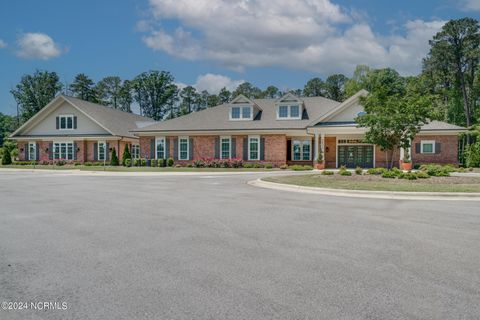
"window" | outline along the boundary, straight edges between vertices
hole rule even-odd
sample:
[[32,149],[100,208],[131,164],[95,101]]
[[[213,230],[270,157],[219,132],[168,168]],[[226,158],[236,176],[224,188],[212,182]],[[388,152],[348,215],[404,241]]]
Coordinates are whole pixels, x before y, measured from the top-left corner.
[[292,143],[292,150],[293,160],[296,161],[307,161],[311,160],[311,141],[309,140],[293,140]]
[[256,136],[250,136],[248,139],[248,160],[259,160],[260,158],[260,137]]
[[277,119],[299,119],[301,118],[300,111],[300,106],[298,105],[279,105],[278,110]]
[[63,115],[59,116],[59,129],[64,130],[70,130],[74,129],[74,116],[72,115]]
[[132,150],[131,154],[133,159],[137,159],[140,158],[140,146],[137,144],[133,144],[132,146]]
[[165,138],[163,137],[158,137],[160,138],[156,138],[156,159],[165,159],[166,157],[165,147],[166,148],[165,142]]
[[72,142],[58,142],[53,144],[53,159],[56,160],[73,160],[74,158],[74,143]]
[[229,137],[221,137],[220,142],[220,158],[223,159],[227,159],[231,158],[231,138]]
[[231,107],[230,115],[230,119],[233,120],[252,120],[252,107],[250,106],[235,106]]
[[179,137],[179,154],[178,156],[179,160],[188,160],[189,158],[189,141],[188,137]]
[[36,143],[34,142],[30,142],[28,145],[28,160],[33,161],[38,160],[37,158],[36,151],[37,153]]
[[435,152],[435,141],[428,141],[422,140],[421,143],[421,153],[430,154],[434,154]]
[[102,161],[106,160],[106,151],[107,153],[106,146],[106,142],[105,142],[101,141],[103,142],[98,142],[98,149],[97,153],[98,157],[96,158],[100,161]]

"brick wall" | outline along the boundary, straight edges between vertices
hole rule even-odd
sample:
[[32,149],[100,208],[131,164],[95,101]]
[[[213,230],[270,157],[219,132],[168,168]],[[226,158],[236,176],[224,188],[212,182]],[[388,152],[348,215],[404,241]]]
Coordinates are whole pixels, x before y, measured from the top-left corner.
[[[386,168],[390,167],[391,163],[392,151],[388,151],[388,155],[384,150],[383,152],[379,146],[375,146],[375,167],[382,167]],[[394,159],[393,166],[399,168],[399,164],[400,150],[396,149],[393,155]]]
[[285,135],[265,135],[261,137],[265,138],[265,162],[271,163],[278,166],[286,163],[287,153],[287,140]]
[[[336,156],[337,158],[336,151],[336,137],[325,137],[325,152],[324,156],[325,160],[325,167],[328,168],[336,168]],[[328,152],[327,150],[328,147]]]
[[218,136],[195,136],[197,137],[192,137],[193,141],[193,160],[195,160],[203,158],[211,158],[215,157],[215,141],[217,137]]
[[145,157],[149,159],[151,154],[150,150],[151,146],[151,139],[155,139],[154,137],[150,136],[145,137],[141,136],[139,140],[140,150],[140,158],[145,158]]
[[[437,163],[440,164],[451,164],[458,165],[458,137],[455,135],[431,136],[420,136],[415,137],[412,143],[412,150],[411,155],[413,164]],[[441,145],[440,153],[436,154],[426,154],[416,153],[416,149],[415,146],[417,143],[421,143],[421,140],[433,140],[437,143],[440,143]]]

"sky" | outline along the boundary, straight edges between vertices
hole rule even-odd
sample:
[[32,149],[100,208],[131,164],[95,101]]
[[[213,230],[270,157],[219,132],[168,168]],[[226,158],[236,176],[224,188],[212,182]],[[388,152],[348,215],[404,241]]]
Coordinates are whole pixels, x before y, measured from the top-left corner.
[[154,70],[170,71],[179,85],[193,85],[198,89],[216,93],[223,87],[233,90],[240,83],[248,81],[261,88],[272,84],[283,90],[302,88],[309,79],[316,77],[326,78],[329,74],[340,73],[350,76],[358,64],[365,64],[375,68],[393,67],[403,75],[417,75],[421,70],[421,62],[429,50],[428,41],[450,19],[466,17],[480,18],[480,0],[405,0],[401,1],[367,0],[118,0],[88,0],[76,1],[54,0],[5,0],[0,2],[0,112],[11,114],[16,113],[16,104],[10,92],[24,74],[31,74],[37,69],[57,72],[63,83],[70,83],[76,74],[85,73],[96,81],[108,76],[116,75],[130,80],[143,71]]

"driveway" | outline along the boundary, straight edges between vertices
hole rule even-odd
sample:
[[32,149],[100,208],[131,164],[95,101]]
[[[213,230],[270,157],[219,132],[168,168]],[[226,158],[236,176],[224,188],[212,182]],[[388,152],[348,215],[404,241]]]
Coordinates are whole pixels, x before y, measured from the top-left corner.
[[61,308],[44,308],[40,310],[0,310],[1,319],[478,319],[480,314],[480,211],[476,202],[378,200],[311,195],[257,188],[247,185],[246,181],[258,178],[263,174],[178,176],[95,176],[64,173],[0,172],[0,301],[57,302]]

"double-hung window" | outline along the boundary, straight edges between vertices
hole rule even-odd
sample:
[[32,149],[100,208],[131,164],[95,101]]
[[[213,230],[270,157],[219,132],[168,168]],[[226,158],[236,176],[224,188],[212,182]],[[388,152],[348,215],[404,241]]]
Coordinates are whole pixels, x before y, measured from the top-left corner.
[[300,106],[298,105],[280,105],[278,106],[277,117],[279,119],[300,119],[301,117],[300,110]]
[[422,140],[421,143],[421,153],[426,154],[434,154],[435,152],[435,141],[431,140]]
[[28,160],[33,161],[39,160],[37,158],[37,150],[36,143],[34,142],[29,142],[28,147]]
[[156,140],[156,159],[165,159],[166,157],[166,150],[165,137],[157,137]]
[[252,106],[232,106],[230,112],[230,119],[233,120],[252,120]]
[[98,143],[98,159],[99,161],[103,161],[106,160],[106,154],[108,151],[106,149],[106,142],[102,141],[101,141],[99,142]]
[[72,142],[55,142],[57,143],[53,143],[53,159],[56,160],[73,160],[74,158],[74,143]]
[[231,138],[229,137],[221,137],[220,142],[220,158],[223,159],[227,159],[231,158]]
[[139,144],[133,144],[132,146],[132,150],[131,154],[133,159],[136,159],[140,158],[140,148]]
[[70,130],[74,129],[74,116],[72,115],[63,115],[59,116],[59,129],[64,130]]
[[189,160],[189,138],[187,137],[179,137],[178,142],[179,147],[178,152],[178,159],[181,160]]
[[296,161],[309,161],[311,158],[311,141],[309,140],[293,140],[292,143],[292,150],[293,160]]
[[260,158],[260,137],[258,136],[249,136],[248,139],[248,160],[259,160]]

